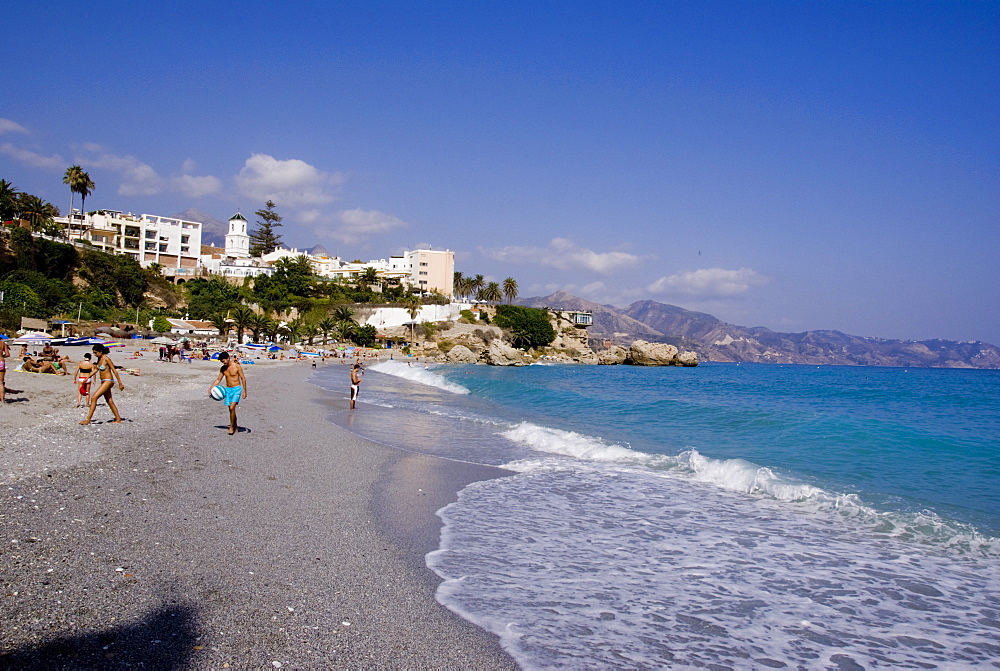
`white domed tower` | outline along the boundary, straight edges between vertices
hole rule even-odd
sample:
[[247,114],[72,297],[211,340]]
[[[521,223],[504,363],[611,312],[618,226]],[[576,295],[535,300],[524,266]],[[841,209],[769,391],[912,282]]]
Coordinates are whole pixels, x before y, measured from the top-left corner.
[[248,222],[240,213],[236,213],[229,219],[229,230],[225,239],[225,252],[226,256],[241,258],[250,258],[250,237],[247,231]]

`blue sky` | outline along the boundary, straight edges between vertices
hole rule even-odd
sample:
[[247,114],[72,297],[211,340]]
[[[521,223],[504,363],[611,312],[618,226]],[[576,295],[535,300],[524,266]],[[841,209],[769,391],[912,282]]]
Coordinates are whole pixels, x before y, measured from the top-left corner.
[[70,196],[60,177],[71,163],[80,163],[97,184],[86,206],[167,215],[195,206],[223,220],[238,209],[249,216],[271,197],[284,217],[284,242],[299,247],[321,244],[346,258],[380,258],[417,245],[453,249],[458,270],[499,280],[513,275],[525,297],[560,290],[619,307],[646,298],[708,312],[733,323],[790,331],[828,329],[890,338],[1000,341],[1000,183],[1000,2],[812,2],[432,2],[168,3],[16,3],[4,9],[3,94],[0,98],[0,177],[67,210]]

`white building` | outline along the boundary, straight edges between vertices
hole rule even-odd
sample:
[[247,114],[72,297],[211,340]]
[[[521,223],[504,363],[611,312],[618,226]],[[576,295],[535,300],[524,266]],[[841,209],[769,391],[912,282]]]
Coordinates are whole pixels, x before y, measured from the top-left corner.
[[423,292],[428,291],[436,291],[448,297],[453,296],[454,268],[454,252],[447,250],[420,249],[404,252],[400,257],[391,257],[390,261],[394,271],[406,273],[408,277],[407,283]]
[[259,259],[250,257],[250,238],[247,228],[247,221],[240,213],[236,213],[229,220],[229,229],[225,238],[225,249],[205,247],[206,252],[200,256],[201,264],[207,272],[225,277],[242,278],[273,274],[274,270],[270,265]]
[[309,257],[318,274],[327,277],[343,279],[353,283],[369,268],[373,268],[381,281],[397,281],[406,286],[425,292],[436,291],[448,297],[453,296],[454,262],[454,252],[447,250],[422,250],[405,251],[400,256],[392,256],[387,259],[373,259],[366,262],[345,262],[335,259],[338,263],[327,262],[321,273],[315,256]]
[[74,211],[71,218],[57,217],[55,221],[67,228],[70,239],[85,240],[95,247],[104,251],[132,256],[144,267],[157,263],[164,267],[164,275],[193,274],[197,270],[201,247],[202,223],[148,214],[137,215],[110,210],[101,210],[90,214],[84,214]]

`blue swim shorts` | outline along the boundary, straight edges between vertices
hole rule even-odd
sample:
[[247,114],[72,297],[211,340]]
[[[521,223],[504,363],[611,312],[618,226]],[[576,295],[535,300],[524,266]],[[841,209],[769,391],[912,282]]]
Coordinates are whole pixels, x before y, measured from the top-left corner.
[[234,403],[238,403],[241,399],[243,387],[241,386],[236,386],[234,387],[224,387],[225,392],[224,401],[224,405],[230,405]]

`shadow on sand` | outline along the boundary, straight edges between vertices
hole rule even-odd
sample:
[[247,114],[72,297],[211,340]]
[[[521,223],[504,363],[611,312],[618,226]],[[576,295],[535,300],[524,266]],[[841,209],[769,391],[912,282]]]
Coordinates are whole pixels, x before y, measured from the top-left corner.
[[0,670],[88,669],[139,668],[168,670],[190,668],[199,633],[196,624],[196,609],[186,606],[163,606],[135,623],[81,635],[57,637],[46,643],[18,648],[0,654]]
[[[250,433],[253,431],[249,428],[244,426],[239,426],[237,432],[238,433]],[[215,425],[215,429],[220,429],[226,431],[229,429],[229,425]]]

